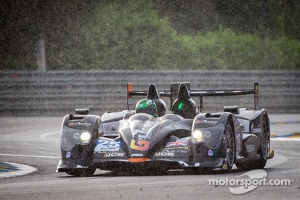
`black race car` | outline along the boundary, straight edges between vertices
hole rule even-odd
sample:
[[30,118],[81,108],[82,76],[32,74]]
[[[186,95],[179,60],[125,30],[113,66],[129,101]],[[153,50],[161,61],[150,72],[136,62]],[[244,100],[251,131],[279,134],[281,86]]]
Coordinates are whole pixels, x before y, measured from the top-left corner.
[[[170,169],[187,169],[200,170],[205,169],[229,172],[235,163],[238,169],[261,169],[266,165],[267,159],[273,157],[274,152],[270,147],[270,126],[269,117],[266,110],[259,108],[259,92],[258,82],[254,82],[254,89],[244,90],[212,90],[202,91],[190,89],[190,83],[171,83],[170,91],[163,91],[159,92],[154,84],[150,84],[148,91],[132,91],[132,84],[127,84],[127,103],[128,109],[120,112],[106,112],[101,116],[89,114],[89,109],[76,109],[76,115],[70,114],[64,117],[62,125],[61,148],[61,157],[56,172],[65,172],[70,175],[79,176],[91,176],[97,168],[105,170],[118,171],[126,171],[162,173]],[[232,106],[225,106],[223,112],[215,113],[202,113],[203,103],[203,97],[208,96],[248,95],[254,93],[254,110]],[[133,96],[146,96],[137,105],[135,109],[131,109]],[[200,97],[200,107],[198,108],[191,97]],[[170,97],[170,110],[161,97]]]

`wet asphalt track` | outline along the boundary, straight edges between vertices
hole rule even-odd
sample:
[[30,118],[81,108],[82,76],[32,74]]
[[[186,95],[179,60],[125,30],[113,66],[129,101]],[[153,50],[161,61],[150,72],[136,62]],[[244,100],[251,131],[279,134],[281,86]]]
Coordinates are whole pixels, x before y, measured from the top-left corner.
[[[296,132],[300,132],[300,115],[277,115],[271,117],[271,133],[275,138],[271,140],[271,144],[275,149],[275,159],[269,160],[265,169],[268,174],[267,178],[275,180],[291,180],[291,186],[261,186],[250,192],[238,195],[230,193],[228,185],[209,185],[209,179],[235,179],[246,172],[235,169],[229,174],[188,174],[181,171],[171,171],[167,175],[151,176],[135,176],[131,174],[114,174],[110,172],[97,170],[93,177],[83,178],[72,177],[62,173],[55,173],[60,154],[59,146],[61,117],[55,118],[48,117],[24,118],[0,118],[0,199],[96,199],[207,199],[273,199],[300,199],[300,160],[299,156],[300,144],[299,138],[290,139],[289,133]],[[5,171],[10,167],[19,167],[13,163],[34,167],[37,170],[27,175],[18,174],[8,178],[2,178],[10,172]],[[15,171],[19,171],[15,169],[10,171]]]

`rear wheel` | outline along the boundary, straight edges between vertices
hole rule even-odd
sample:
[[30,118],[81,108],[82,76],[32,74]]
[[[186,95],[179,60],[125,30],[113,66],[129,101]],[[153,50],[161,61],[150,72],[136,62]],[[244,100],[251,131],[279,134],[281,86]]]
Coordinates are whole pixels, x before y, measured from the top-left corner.
[[258,151],[258,153],[260,156],[261,157],[257,160],[245,163],[237,163],[236,165],[238,169],[246,170],[259,169],[263,169],[265,166],[269,155],[270,141],[270,134],[267,117],[263,117],[262,124],[262,128],[261,133],[260,133],[257,135],[259,138],[261,142],[260,147]]

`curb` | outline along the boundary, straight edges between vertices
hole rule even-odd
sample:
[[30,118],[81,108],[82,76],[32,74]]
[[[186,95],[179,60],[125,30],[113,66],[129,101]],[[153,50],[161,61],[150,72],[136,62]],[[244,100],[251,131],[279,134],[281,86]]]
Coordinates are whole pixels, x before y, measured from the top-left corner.
[[279,125],[284,124],[300,124],[300,121],[298,120],[295,120],[291,121],[284,121],[270,122],[271,125],[274,124],[272,125],[277,124]]
[[37,171],[37,169],[33,167],[26,165],[18,164],[16,163],[0,162],[0,178],[4,178],[11,177],[21,176]]
[[291,134],[280,135],[272,134],[271,133],[270,138],[273,140],[290,141],[300,141],[300,133],[293,133]]

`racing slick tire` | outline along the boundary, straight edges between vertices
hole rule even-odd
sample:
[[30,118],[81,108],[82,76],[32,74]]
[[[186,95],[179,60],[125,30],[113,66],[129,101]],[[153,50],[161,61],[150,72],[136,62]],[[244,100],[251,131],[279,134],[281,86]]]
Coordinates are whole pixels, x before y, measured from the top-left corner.
[[268,125],[268,121],[266,116],[265,115],[262,119],[262,129],[261,133],[258,134],[259,140],[260,138],[261,144],[258,152],[260,156],[260,158],[259,159],[254,161],[241,163],[236,163],[237,168],[243,170],[244,170],[263,169],[265,166],[269,155],[270,141],[270,130]]
[[69,175],[80,177],[88,177],[93,176],[94,172],[95,174],[96,168],[94,167],[89,166],[91,167],[84,169],[71,169],[66,172]]
[[225,153],[224,157],[225,155],[224,161],[222,165],[222,171],[228,173],[226,172],[230,172],[235,162],[235,154],[236,154],[234,134],[233,127],[232,123],[228,122],[227,122],[223,137],[222,142],[224,146]]

